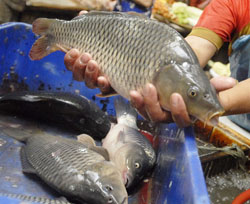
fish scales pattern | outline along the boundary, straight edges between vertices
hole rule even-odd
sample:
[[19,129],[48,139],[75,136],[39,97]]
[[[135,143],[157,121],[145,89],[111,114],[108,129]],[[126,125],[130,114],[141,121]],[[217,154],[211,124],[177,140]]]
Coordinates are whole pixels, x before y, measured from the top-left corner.
[[[104,159],[102,156],[94,152],[90,154],[86,147],[82,144],[76,141],[68,140],[64,138],[59,139],[55,140],[56,139],[50,136],[48,137],[43,136],[44,137],[33,137],[29,138],[25,147],[25,152],[28,160],[35,169],[38,174],[47,182],[57,188],[63,189],[64,188],[72,188],[75,182],[74,181],[80,179],[87,167],[99,161],[103,161]],[[43,146],[43,148],[40,147]]]
[[67,21],[58,21],[51,26],[50,34],[54,36],[56,43],[63,45],[69,48],[77,48],[82,52],[89,52],[100,65],[102,72],[109,77],[110,82],[113,88],[123,96],[128,98],[129,90],[142,88],[146,82],[151,82],[157,68],[159,67],[163,58],[166,62],[168,52],[167,51],[167,45],[170,40],[170,35],[175,33],[169,31],[164,25],[157,22],[137,17],[122,16],[119,18],[115,18],[110,15],[99,15],[93,16],[88,16],[78,19],[66,22]]

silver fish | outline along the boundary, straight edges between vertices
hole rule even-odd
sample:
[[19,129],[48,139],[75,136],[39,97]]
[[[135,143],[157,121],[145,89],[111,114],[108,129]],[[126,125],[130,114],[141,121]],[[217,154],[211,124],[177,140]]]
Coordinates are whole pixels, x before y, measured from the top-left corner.
[[107,77],[111,85],[117,93],[128,99],[130,90],[135,90],[142,91],[146,83],[150,82],[154,84],[158,92],[160,104],[164,109],[169,110],[170,99],[170,95],[175,92],[180,93],[186,104],[189,114],[203,121],[209,121],[213,118],[223,114],[224,111],[218,100],[215,89],[211,86],[210,82],[204,72],[200,67],[198,60],[192,49],[178,32],[169,26],[160,22],[136,15],[132,15],[127,13],[111,12],[89,12],[70,21],[40,18],[33,22],[33,32],[41,36],[34,44],[31,49],[29,55],[31,59],[38,60],[57,50],[67,51],[72,48],[77,48],[82,52],[89,52],[100,65],[101,73]]
[[38,175],[43,181],[66,197],[70,197],[74,200],[78,200],[84,202],[94,204],[127,204],[128,195],[120,173],[113,163],[108,160],[108,153],[104,148],[96,146],[94,141],[89,135],[78,135],[79,141],[58,136],[54,136],[46,133],[36,133],[32,136],[22,131],[22,136],[13,134],[15,130],[5,129],[2,131],[12,137],[26,143],[21,149],[21,158],[23,170],[24,173],[30,173]]
[[102,146],[108,150],[110,158],[110,160],[114,162],[122,174],[126,187],[130,189],[140,182],[152,169],[155,163],[156,159],[156,155],[154,150],[151,144],[145,136],[140,133],[136,124],[137,114],[135,110],[120,97],[115,99],[115,106],[117,117],[118,123],[112,127],[108,134],[102,141]]

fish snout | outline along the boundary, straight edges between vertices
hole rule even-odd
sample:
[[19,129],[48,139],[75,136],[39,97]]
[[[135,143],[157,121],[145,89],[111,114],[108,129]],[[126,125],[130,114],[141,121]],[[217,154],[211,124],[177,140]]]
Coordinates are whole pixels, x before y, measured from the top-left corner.
[[210,124],[214,126],[218,124],[219,120],[219,117],[223,115],[225,111],[218,111],[208,116],[208,120],[207,124]]

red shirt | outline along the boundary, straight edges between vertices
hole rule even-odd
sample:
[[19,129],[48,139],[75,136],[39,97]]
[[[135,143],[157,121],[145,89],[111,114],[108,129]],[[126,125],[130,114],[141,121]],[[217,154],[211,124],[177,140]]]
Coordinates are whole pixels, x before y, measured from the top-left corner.
[[250,0],[212,0],[208,6],[204,10],[202,15],[199,20],[197,24],[193,29],[190,35],[195,35],[206,39],[213,43],[218,49],[222,46],[223,42],[232,42],[242,35],[246,34],[250,34]]

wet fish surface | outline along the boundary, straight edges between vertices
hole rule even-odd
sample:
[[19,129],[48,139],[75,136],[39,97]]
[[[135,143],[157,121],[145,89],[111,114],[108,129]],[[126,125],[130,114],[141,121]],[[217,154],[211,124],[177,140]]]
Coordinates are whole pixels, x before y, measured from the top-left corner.
[[181,35],[175,30],[167,25],[157,21],[126,13],[114,12],[89,12],[89,13],[79,16],[70,21],[39,18],[33,22],[33,32],[41,36],[34,44],[31,49],[29,55],[31,59],[38,60],[56,50],[60,50],[67,51],[72,48],[76,48],[83,52],[89,52],[95,61],[99,62],[101,73],[107,77],[111,85],[117,93],[128,99],[130,90],[135,90],[142,91],[145,85],[149,82],[154,84],[158,92],[160,104],[164,109],[169,110],[170,98],[171,94],[177,92],[182,96],[186,104],[189,114],[203,121],[207,121],[222,114],[224,111],[218,100],[215,89],[211,86],[210,82],[204,72],[200,67],[197,57],[191,48]]
[[91,204],[127,204],[128,195],[120,173],[113,163],[108,160],[108,154],[104,148],[96,146],[94,141],[89,135],[82,135],[78,136],[78,140],[70,139],[52,135],[45,133],[37,133],[32,136],[22,131],[21,135],[17,135],[18,129],[5,128],[1,130],[7,135],[25,143],[25,145],[20,150],[23,172],[29,174],[34,174],[40,177],[43,181],[66,197],[73,201],[79,201]]
[[111,123],[107,114],[103,111],[92,101],[81,95],[74,94],[69,92],[37,91],[22,91],[18,92],[8,93],[0,96],[0,111],[9,113],[20,114],[33,117],[38,118],[45,121],[50,121],[56,124],[66,127],[75,131],[79,134],[84,133],[88,134],[95,138],[100,140],[105,137],[111,127]]
[[30,203],[49,204],[74,204],[69,202],[65,199],[60,199],[62,198],[56,199],[52,199],[44,197],[33,196],[21,194],[4,193],[1,193],[0,191],[0,196],[5,197],[11,198],[23,201],[27,201],[28,203],[24,202],[27,204]]
[[128,189],[132,189],[142,181],[152,170],[156,161],[156,155],[154,150],[150,142],[145,136],[140,133],[136,124],[137,112],[121,97],[117,97],[115,100],[115,106],[117,117],[118,123],[111,127],[111,129],[106,137],[102,141],[102,146],[108,150],[110,158],[110,160],[114,162],[122,174],[123,175],[124,183]]

